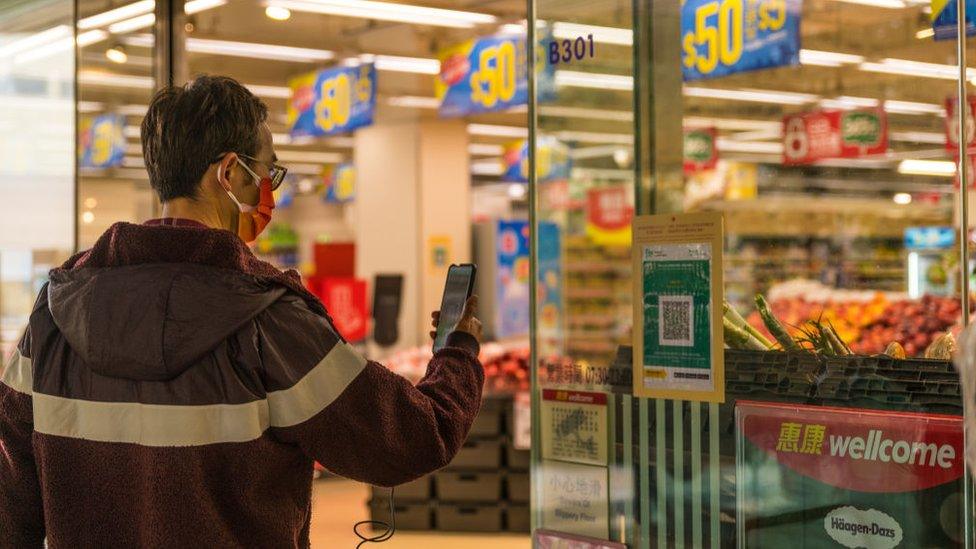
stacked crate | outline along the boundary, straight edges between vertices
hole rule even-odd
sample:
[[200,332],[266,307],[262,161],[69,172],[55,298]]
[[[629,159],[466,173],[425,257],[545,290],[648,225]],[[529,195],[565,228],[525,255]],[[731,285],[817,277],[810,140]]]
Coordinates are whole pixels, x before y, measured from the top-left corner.
[[[484,400],[481,412],[474,422],[468,438],[454,460],[444,469],[410,483],[397,487],[395,493],[396,527],[403,530],[434,530],[476,532],[529,532],[529,450],[516,450],[512,443],[510,423],[506,418],[511,414],[512,400],[510,396],[490,396]],[[369,505],[372,520],[389,522],[389,490],[374,487]]]

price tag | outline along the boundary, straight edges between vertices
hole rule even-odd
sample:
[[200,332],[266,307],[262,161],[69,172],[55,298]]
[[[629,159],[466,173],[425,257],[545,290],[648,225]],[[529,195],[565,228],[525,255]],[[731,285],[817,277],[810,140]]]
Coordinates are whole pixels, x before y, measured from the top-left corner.
[[288,82],[293,92],[288,107],[288,121],[293,136],[323,136],[341,133],[372,124],[376,97],[376,72],[373,64],[365,64],[357,67],[344,67],[311,73],[296,78]]
[[719,77],[744,71],[799,64],[800,39],[799,28],[801,0],[687,0],[682,7],[681,27],[683,76],[685,81]]

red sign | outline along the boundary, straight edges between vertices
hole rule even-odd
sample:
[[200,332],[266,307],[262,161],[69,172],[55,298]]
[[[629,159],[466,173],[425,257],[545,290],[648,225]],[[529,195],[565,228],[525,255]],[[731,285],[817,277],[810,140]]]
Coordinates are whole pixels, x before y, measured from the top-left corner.
[[588,223],[601,230],[608,231],[622,230],[630,227],[633,217],[634,210],[628,200],[628,189],[622,186],[611,187],[588,190],[587,219]]
[[738,401],[736,408],[737,423],[741,437],[766,452],[782,465],[802,475],[835,487],[862,492],[893,493],[922,490],[960,479],[964,472],[963,418],[955,416]]
[[354,342],[366,339],[368,319],[366,292],[366,282],[360,279],[350,278],[324,278],[322,286],[322,301],[333,320],[336,328],[347,341]]
[[818,111],[785,116],[783,120],[783,139],[784,151],[783,164],[788,165],[798,165],[814,163],[820,160],[834,158],[849,158],[886,153],[888,146],[888,132],[885,112],[881,109],[864,109],[849,111]]
[[543,400],[547,401],[568,402],[582,404],[603,405],[607,405],[607,393],[576,391],[549,389],[543,389]]
[[[951,97],[946,99],[945,103],[946,107],[946,114],[944,127],[946,132],[946,150],[953,152],[957,156],[959,148],[958,138],[959,132],[958,116],[956,110],[958,103],[958,99]],[[966,116],[966,121],[967,151],[971,154],[976,153],[976,125],[973,114],[976,109],[976,98],[969,98]]]

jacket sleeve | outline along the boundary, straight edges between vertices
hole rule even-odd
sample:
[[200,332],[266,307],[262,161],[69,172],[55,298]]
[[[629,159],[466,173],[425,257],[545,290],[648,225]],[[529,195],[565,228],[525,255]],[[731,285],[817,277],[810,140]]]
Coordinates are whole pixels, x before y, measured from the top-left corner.
[[28,331],[0,371],[0,533],[0,548],[43,548],[45,534],[42,499],[32,446],[33,421],[32,402],[32,366],[30,356],[30,335]]
[[380,486],[394,486],[414,479],[447,465],[461,447],[480,408],[484,374],[477,356],[479,350],[477,341],[467,333],[452,332],[445,348],[437,352],[428,365],[426,375],[416,386],[378,363],[366,360],[336,334],[328,320],[313,313],[300,300],[282,299],[257,318],[262,374],[267,393],[272,434],[281,441],[298,445],[311,457],[336,474]]

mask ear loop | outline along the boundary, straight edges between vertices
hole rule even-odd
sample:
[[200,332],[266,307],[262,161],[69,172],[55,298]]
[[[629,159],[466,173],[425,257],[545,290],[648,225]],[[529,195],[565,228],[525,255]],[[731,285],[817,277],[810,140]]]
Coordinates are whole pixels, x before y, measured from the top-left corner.
[[[228,186],[224,189],[227,194],[235,204],[240,212],[248,213],[253,211],[256,207],[240,202],[238,199],[233,193],[229,187],[229,182]],[[255,179],[260,180],[257,174],[252,170],[243,162],[241,160],[238,156],[235,161]],[[223,189],[223,181],[221,181],[219,176],[222,171],[218,173],[218,180],[222,185]]]

